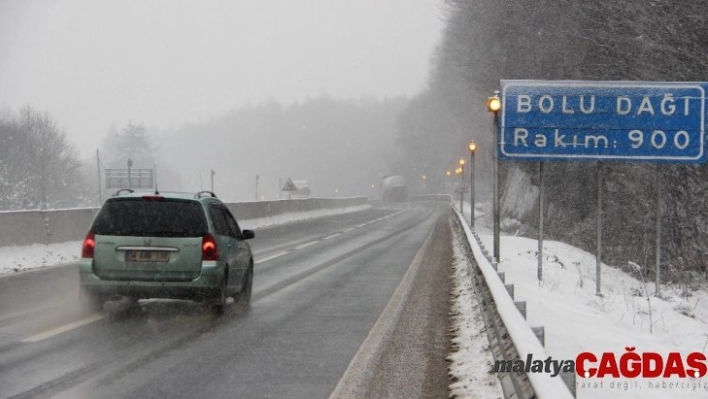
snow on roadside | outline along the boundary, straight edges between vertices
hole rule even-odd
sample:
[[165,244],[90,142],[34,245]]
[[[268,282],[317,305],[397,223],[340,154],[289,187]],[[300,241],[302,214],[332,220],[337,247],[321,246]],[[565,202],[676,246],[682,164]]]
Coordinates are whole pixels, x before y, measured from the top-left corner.
[[[574,360],[580,352],[591,352],[599,356],[605,352],[614,352],[618,359],[628,347],[636,347],[636,353],[656,352],[665,356],[670,352],[676,351],[685,355],[691,352],[705,352],[708,341],[708,294],[702,290],[692,291],[688,297],[681,297],[678,290],[666,287],[663,298],[650,296],[651,318],[645,293],[654,294],[653,285],[646,287],[641,280],[618,269],[603,264],[602,273],[602,298],[595,295],[595,255],[560,242],[544,241],[544,256],[543,281],[540,285],[537,279],[537,240],[502,235],[500,272],[506,272],[506,282],[515,286],[515,301],[526,301],[529,325],[545,327],[547,354],[558,360]],[[647,379],[577,378],[577,398],[708,398],[708,379]],[[492,237],[488,230],[476,229],[486,246],[492,247]],[[666,382],[666,387],[656,388],[656,384]],[[674,388],[667,388],[672,381]]]
[[314,210],[301,212],[290,212],[263,218],[244,220],[239,220],[242,229],[254,229],[263,228],[311,219],[317,218],[344,214],[362,211],[373,207],[369,204],[361,205],[344,208]]
[[68,242],[47,245],[41,244],[36,244],[25,246],[18,246],[0,247],[0,275],[58,265],[72,263],[78,260],[81,249],[82,241],[72,241]]
[[447,357],[451,361],[450,374],[454,382],[450,386],[452,397],[467,398],[502,398],[503,396],[498,378],[495,374],[490,372],[493,359],[490,349],[484,323],[473,287],[472,278],[469,271],[470,265],[464,247],[464,239],[450,221],[453,234],[453,288],[451,306],[452,338],[451,342],[456,351]]
[[[72,242],[59,243],[46,245],[42,244],[36,244],[25,246],[18,246],[0,247],[0,276],[7,274],[72,263],[78,261],[81,249],[82,241],[70,241]],[[317,218],[361,211],[371,208],[371,204],[336,209],[329,209],[287,213],[276,215],[271,217],[239,221],[242,228],[251,229],[263,228]]]

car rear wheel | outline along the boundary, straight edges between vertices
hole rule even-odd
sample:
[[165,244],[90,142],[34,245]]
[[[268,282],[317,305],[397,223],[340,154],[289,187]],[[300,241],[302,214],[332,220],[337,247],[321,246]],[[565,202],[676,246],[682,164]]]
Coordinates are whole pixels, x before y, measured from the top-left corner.
[[227,298],[227,279],[228,278],[224,277],[221,282],[220,286],[211,302],[211,310],[213,314],[218,315],[223,314],[226,304]]
[[242,288],[240,293],[238,293],[234,299],[238,306],[245,309],[249,307],[251,299],[252,294],[253,276],[253,268],[254,267],[250,266],[245,276],[242,284]]

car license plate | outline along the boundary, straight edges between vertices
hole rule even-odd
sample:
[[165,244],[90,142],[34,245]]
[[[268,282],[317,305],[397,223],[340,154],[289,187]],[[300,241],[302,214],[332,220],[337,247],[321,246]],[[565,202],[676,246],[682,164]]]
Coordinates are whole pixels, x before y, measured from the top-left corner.
[[170,256],[169,252],[163,251],[149,251],[131,250],[127,250],[125,254],[125,262],[169,262],[169,258]]

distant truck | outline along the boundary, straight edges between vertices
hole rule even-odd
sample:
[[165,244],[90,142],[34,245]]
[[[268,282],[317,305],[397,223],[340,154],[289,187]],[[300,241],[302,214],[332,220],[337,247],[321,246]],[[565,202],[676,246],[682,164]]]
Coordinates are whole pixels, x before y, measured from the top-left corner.
[[407,201],[407,188],[405,184],[405,179],[401,176],[395,175],[384,178],[381,184],[382,197],[385,202],[403,202]]
[[309,198],[311,194],[311,190],[309,186],[309,182],[306,180],[294,180],[292,181],[297,190],[291,191],[291,199],[304,199]]

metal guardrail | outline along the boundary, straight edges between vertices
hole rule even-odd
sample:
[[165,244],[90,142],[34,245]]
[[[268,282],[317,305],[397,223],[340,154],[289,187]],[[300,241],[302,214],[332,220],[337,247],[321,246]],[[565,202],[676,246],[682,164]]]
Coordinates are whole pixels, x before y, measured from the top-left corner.
[[[532,329],[525,320],[526,309],[525,302],[513,302],[513,285],[504,285],[504,273],[497,273],[497,262],[491,257],[478,236],[464,220],[463,216],[453,207],[455,225],[463,231],[467,238],[467,249],[471,267],[470,271],[485,325],[494,361],[512,362],[516,360],[525,360],[529,354],[536,360],[544,360],[548,357],[543,347],[544,341],[543,328]],[[570,390],[562,378],[555,378],[546,373],[532,373],[514,372],[510,370],[497,373],[506,399],[569,399],[574,397],[574,373],[572,377]]]

